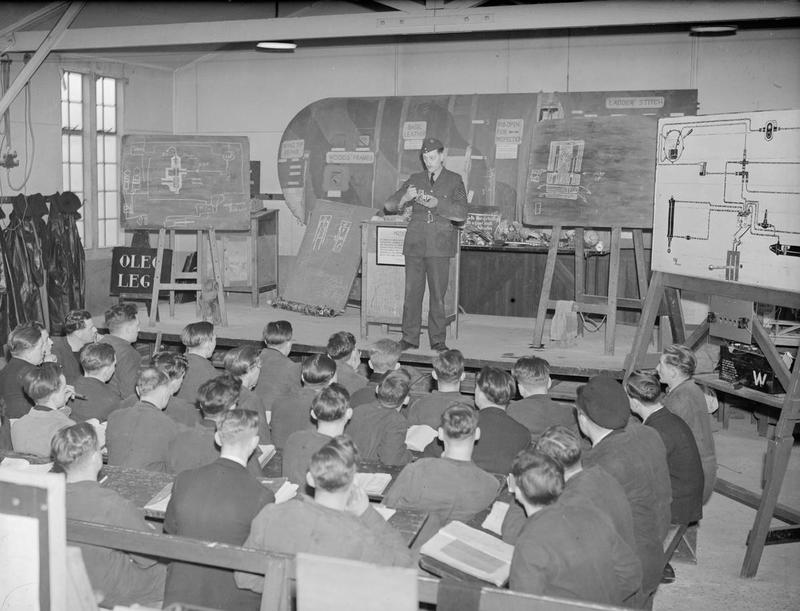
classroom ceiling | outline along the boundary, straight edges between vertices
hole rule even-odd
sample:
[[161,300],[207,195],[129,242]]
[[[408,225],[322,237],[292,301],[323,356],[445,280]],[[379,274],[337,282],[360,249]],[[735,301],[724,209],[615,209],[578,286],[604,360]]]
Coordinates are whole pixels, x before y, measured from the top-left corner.
[[[569,30],[570,34],[630,31],[687,31],[692,24],[732,23],[741,27],[797,27],[800,23],[800,4],[795,0],[762,1],[642,0],[604,1],[400,0],[246,2],[220,0],[200,2],[87,2],[53,50],[59,53],[109,58],[125,58],[173,70],[208,53],[253,48],[258,40],[293,40],[306,47],[473,37],[528,36],[547,31]],[[0,4],[0,53],[30,53],[37,49],[70,2],[4,2]]]

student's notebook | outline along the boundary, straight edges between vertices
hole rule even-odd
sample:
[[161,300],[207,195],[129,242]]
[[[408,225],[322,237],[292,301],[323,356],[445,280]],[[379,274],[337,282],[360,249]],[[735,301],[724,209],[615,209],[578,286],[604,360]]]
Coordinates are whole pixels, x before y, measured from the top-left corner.
[[377,472],[375,473],[356,473],[355,477],[355,481],[364,491],[368,496],[377,497],[382,496],[389,483],[391,482],[391,474]]

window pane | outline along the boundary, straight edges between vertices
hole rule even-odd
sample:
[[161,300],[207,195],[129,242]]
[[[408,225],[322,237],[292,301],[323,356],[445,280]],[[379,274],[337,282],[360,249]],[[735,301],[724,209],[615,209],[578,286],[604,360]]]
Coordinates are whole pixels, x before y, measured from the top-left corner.
[[102,79],[103,83],[103,88],[104,92],[103,101],[104,105],[111,106],[116,106],[116,94],[115,90],[116,84],[116,79],[109,78]]
[[117,164],[105,164],[105,189],[111,191],[117,191]]
[[96,128],[98,132],[104,131],[104,122],[103,107],[98,105],[96,108]]
[[68,107],[68,103],[62,101],[61,106],[61,124],[62,128],[69,128]]
[[75,102],[82,102],[82,74],[71,72],[68,75],[68,92],[69,90],[68,100]]
[[82,139],[80,135],[69,135],[69,158],[70,162],[77,163],[81,163],[83,159],[82,148]]
[[111,163],[117,163],[117,144],[116,137],[108,136],[104,138],[104,158],[106,162]]
[[96,90],[96,104],[101,105],[104,103],[102,78],[97,78],[95,82]]
[[62,190],[70,190],[70,167],[68,163],[64,163],[62,166]]
[[105,192],[98,187],[97,200],[97,204],[98,218],[105,218],[104,212]]
[[116,107],[112,106],[103,107],[104,117],[104,130],[108,132],[116,132]]
[[77,193],[78,191],[83,192],[83,169],[82,164],[70,164],[70,190]]
[[69,103],[69,128],[75,130],[79,130],[83,129],[82,120],[82,103]]
[[84,220],[82,216],[81,219],[76,220],[76,224],[77,228],[82,244],[85,244],[84,231]]
[[118,194],[114,191],[105,191],[106,211],[106,218],[118,218],[119,214],[118,205]]
[[105,162],[104,154],[103,135],[98,134],[96,138],[96,142],[97,160],[98,164],[101,164]]
[[117,221],[115,220],[104,221],[105,227],[105,246],[113,246],[117,244]]
[[69,135],[62,135],[61,141],[62,145],[62,152],[61,150],[62,158],[62,162],[69,162]]

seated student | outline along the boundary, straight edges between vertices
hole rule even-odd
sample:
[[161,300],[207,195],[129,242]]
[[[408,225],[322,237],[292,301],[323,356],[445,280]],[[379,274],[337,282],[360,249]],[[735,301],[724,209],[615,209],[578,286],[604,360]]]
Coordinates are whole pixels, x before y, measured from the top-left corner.
[[168,376],[171,394],[164,413],[176,422],[191,427],[199,423],[201,416],[194,402],[188,401],[177,396],[184,382],[188,366],[188,361],[185,355],[173,352],[161,351],[153,355],[151,361],[152,366],[160,370]]
[[76,380],[83,374],[79,362],[79,353],[85,345],[98,341],[99,337],[91,315],[87,310],[72,310],[66,316],[63,325],[65,336],[51,336],[52,344],[51,352],[56,358],[58,363],[62,366],[64,374],[68,384],[74,385]]
[[254,391],[262,400],[267,411],[271,410],[273,401],[279,396],[290,394],[301,388],[301,365],[288,358],[292,348],[293,329],[290,322],[283,320],[269,322],[263,330],[262,337],[266,347],[260,352],[261,368]]
[[[562,466],[565,480],[564,489],[557,502],[561,504],[592,505],[607,517],[625,542],[635,551],[636,547],[636,540],[634,536],[632,511],[624,490],[616,479],[599,466],[584,467],[581,460],[582,442],[579,435],[564,425],[555,425],[545,430],[536,443],[536,450],[548,456]],[[511,544],[515,543],[525,524],[526,516],[521,506],[515,503],[510,505],[503,522],[502,529],[503,540]]]
[[136,383],[142,360],[141,354],[132,346],[138,338],[139,328],[138,312],[136,304],[124,303],[112,306],[104,313],[105,323],[109,333],[101,338],[100,342],[109,344],[114,348],[116,356],[116,366],[114,374],[109,382],[111,388],[115,389],[122,400],[135,394]]
[[703,503],[707,502],[714,488],[717,466],[714,440],[712,435],[711,424],[704,393],[692,378],[698,361],[691,349],[684,345],[676,344],[665,348],[660,358],[657,370],[661,382],[667,385],[668,390],[663,402],[664,406],[684,420],[689,426],[693,434],[700,455],[704,473]]
[[351,407],[373,401],[375,397],[375,389],[387,374],[400,368],[399,358],[403,353],[399,342],[384,337],[370,346],[368,364],[371,371],[366,385],[351,395]]
[[[306,553],[355,560],[388,566],[413,567],[413,557],[399,533],[371,507],[366,494],[354,481],[356,470],[357,451],[347,436],[340,436],[333,439],[312,456],[308,478],[315,488],[315,498],[301,495],[282,504],[267,504],[253,520],[250,533],[243,546],[264,550],[289,554]],[[237,586],[261,592],[265,583],[264,576],[235,572]],[[269,587],[282,587],[282,584],[268,584]]]
[[432,362],[432,378],[437,382],[437,388],[429,395],[425,395],[412,402],[409,407],[407,417],[410,426],[424,424],[435,429],[440,426],[442,414],[452,403],[464,401],[466,397],[460,393],[460,384],[465,379],[463,354],[458,350],[453,349],[439,352]]
[[351,332],[339,331],[329,337],[326,348],[328,355],[337,363],[337,381],[351,394],[367,385],[367,379],[357,370],[361,364],[360,354],[356,347],[356,338]]
[[[103,462],[96,434],[92,426],[84,422],[63,428],[54,435],[51,446],[52,455],[56,468],[66,474],[66,519],[87,521],[109,526],[149,532],[156,530],[144,518],[143,512],[113,490],[101,487],[97,480]],[[101,604],[105,608],[112,608],[116,605],[128,606],[137,603],[148,606],[161,602],[164,594],[165,567],[152,558],[122,552],[104,547],[83,544],[79,544],[88,576],[94,591],[102,596]]]
[[[627,427],[630,415],[629,402],[620,383],[608,376],[594,376],[584,385],[578,388],[576,405],[578,422],[581,432],[592,442],[592,449],[584,454],[584,465],[589,466],[599,465],[622,485],[632,510],[636,551],[642,563],[643,576],[641,606],[648,606],[660,582],[665,564],[662,541],[669,528],[669,506],[671,498],[665,447],[659,436],[653,430],[654,438],[647,438]],[[660,507],[666,503],[667,513],[665,520]],[[663,464],[663,478],[659,466],[659,462]]]
[[262,400],[253,390],[260,374],[261,366],[261,360],[259,356],[259,349],[252,345],[243,345],[230,350],[224,355],[223,362],[226,372],[232,377],[240,381],[241,385],[240,392],[237,402],[237,408],[254,411],[259,414],[259,437],[262,444],[271,444],[271,433],[265,407]]
[[61,428],[76,423],[69,417],[71,409],[65,406],[74,395],[74,387],[67,385],[60,366],[54,362],[47,362],[31,369],[23,377],[25,392],[35,403],[28,413],[11,425],[11,438],[14,451],[48,457],[50,452],[50,443],[54,433]]
[[529,430],[534,442],[549,426],[562,425],[572,428],[577,434],[578,428],[573,406],[552,400],[548,393],[552,383],[549,373],[549,364],[546,360],[533,356],[526,356],[517,360],[512,369],[512,374],[517,383],[519,393],[523,398],[518,401],[513,401],[508,405],[507,414],[522,424]]
[[271,426],[272,442],[279,449],[285,448],[289,436],[296,431],[308,429],[313,427],[310,417],[311,404],[315,396],[323,389],[336,381],[336,364],[329,356],[321,354],[316,354],[306,357],[303,361],[301,371],[302,387],[277,397],[272,406]]
[[514,547],[509,580],[509,589],[532,594],[565,598],[610,605],[621,605],[638,592],[643,572],[639,560],[603,514],[590,505],[556,503],[564,487],[563,470],[557,462],[536,450],[526,450],[515,459],[509,479],[509,487],[528,517],[521,534]]
[[288,437],[282,458],[282,475],[295,484],[304,488],[311,457],[315,453],[333,438],[343,434],[346,424],[352,416],[352,410],[349,404],[349,396],[345,388],[337,383],[333,383],[322,390],[313,398],[311,406],[311,418],[316,422],[316,429],[306,429],[294,432]]
[[[660,436],[666,448],[672,498],[670,507],[671,523],[680,525],[696,522],[702,518],[704,476],[700,455],[691,430],[683,419],[669,411],[663,404],[663,394],[658,377],[653,374],[636,371],[629,376],[625,383],[625,391],[629,398],[631,411],[639,416],[647,427],[652,427]],[[674,568],[668,563],[665,567],[661,583],[669,583],[675,580]]]
[[206,321],[201,321],[188,324],[182,331],[181,340],[186,349],[185,354],[187,361],[187,371],[180,389],[176,396],[193,404],[197,398],[197,391],[203,383],[219,375],[219,373],[210,360],[216,346],[216,337],[213,324]]
[[[239,381],[225,374],[204,383],[199,389],[197,402],[201,419],[194,427],[180,431],[170,443],[167,454],[167,471],[176,473],[210,464],[219,458],[219,450],[215,441],[215,434],[218,424],[222,419],[226,412],[236,408],[240,389]],[[260,453],[257,448],[247,463],[248,470],[257,477],[262,477],[262,472],[256,456]]]
[[108,464],[118,466],[156,471],[167,471],[167,454],[169,445],[178,432],[183,428],[163,413],[169,399],[171,391],[169,378],[161,370],[151,367],[144,367],[139,373],[136,386],[139,401],[131,407],[117,409],[108,416],[106,434],[106,443],[108,451]]
[[[274,494],[257,480],[245,467],[258,444],[259,416],[255,412],[238,408],[222,412],[215,436],[221,448],[220,456],[210,464],[179,473],[175,479],[164,522],[164,531],[170,534],[241,546],[248,537],[252,520],[265,505],[274,502]],[[260,597],[250,591],[237,588],[232,570],[221,569],[173,561],[168,568],[164,605],[174,602],[220,609],[259,611]]]
[[30,371],[45,361],[50,352],[50,348],[52,344],[47,331],[41,323],[34,321],[19,324],[9,335],[7,342],[11,356],[6,365],[0,372],[0,398],[5,404],[5,417],[11,419],[20,418],[29,412],[34,403],[29,397],[25,395],[23,377]]
[[412,460],[412,456],[405,444],[405,439],[408,428],[408,423],[405,417],[399,413],[401,408],[409,402],[410,378],[404,368],[387,374],[376,388],[374,401],[353,407],[353,414],[345,430],[356,445],[363,460],[376,460],[388,466],[404,465]]
[[499,484],[495,477],[481,469],[471,461],[475,443],[480,437],[481,432],[478,423],[478,416],[472,406],[462,403],[454,403],[445,410],[440,419],[438,434],[444,445],[444,452],[440,458],[423,458],[405,466],[387,493],[383,501],[388,507],[412,509],[429,512],[433,523],[431,534],[452,520],[467,522],[476,514],[490,506],[497,496]]
[[108,383],[114,373],[116,365],[116,358],[114,349],[110,344],[96,342],[87,344],[80,350],[79,360],[84,374],[75,381],[75,388],[76,396],[73,400],[72,407],[72,417],[77,421],[84,421],[94,417],[101,422],[105,422],[112,411],[120,408],[120,399],[117,393]]

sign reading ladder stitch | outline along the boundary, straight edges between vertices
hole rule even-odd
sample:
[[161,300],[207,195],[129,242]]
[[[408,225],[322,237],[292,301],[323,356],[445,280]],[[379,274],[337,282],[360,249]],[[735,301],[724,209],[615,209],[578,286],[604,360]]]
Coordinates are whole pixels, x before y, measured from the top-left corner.
[[248,230],[250,223],[249,167],[249,140],[244,136],[128,135],[122,138],[122,158],[120,180],[122,198],[120,218],[125,229],[161,229],[196,230],[213,227],[219,230]]

